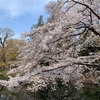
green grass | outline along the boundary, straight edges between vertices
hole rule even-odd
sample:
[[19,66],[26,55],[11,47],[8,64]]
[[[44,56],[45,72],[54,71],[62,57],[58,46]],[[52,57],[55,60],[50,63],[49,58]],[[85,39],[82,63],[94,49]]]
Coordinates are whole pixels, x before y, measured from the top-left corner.
[[8,75],[1,73],[0,76],[0,80],[8,80],[9,79]]

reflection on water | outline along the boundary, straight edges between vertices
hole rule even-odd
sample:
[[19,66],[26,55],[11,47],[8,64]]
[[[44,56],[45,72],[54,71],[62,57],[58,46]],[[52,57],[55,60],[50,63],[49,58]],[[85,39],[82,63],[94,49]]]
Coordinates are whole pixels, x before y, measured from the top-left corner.
[[25,93],[13,93],[9,94],[11,93],[8,93],[4,94],[6,93],[1,93],[0,96],[0,100],[34,100],[34,99],[31,94]]
[[78,91],[72,86],[71,85],[65,86],[60,84],[56,86],[56,88],[53,92],[51,85],[51,84],[49,85],[48,86],[43,88],[42,90],[38,90],[38,91],[33,93],[25,90],[25,89],[20,90],[22,91],[16,92],[17,91],[12,92],[7,90],[7,89],[0,87],[0,100],[100,100],[100,86],[96,86],[90,85],[85,86],[85,87]]
[[32,97],[34,96],[31,94],[34,94],[27,91],[23,91],[25,90],[21,91],[20,91],[16,93],[16,90],[15,92],[11,92],[6,89],[2,89],[1,91],[0,89],[0,100],[36,100]]

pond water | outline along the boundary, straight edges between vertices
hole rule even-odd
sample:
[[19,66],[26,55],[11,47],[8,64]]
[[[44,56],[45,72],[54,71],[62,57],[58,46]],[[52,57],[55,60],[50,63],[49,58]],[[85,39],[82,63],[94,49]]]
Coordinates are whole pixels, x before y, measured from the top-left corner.
[[[78,91],[72,87],[67,86],[69,87],[67,88],[64,86],[61,87],[61,86],[54,91],[51,91],[53,90],[49,88],[51,87],[45,88],[43,90],[39,90],[39,91],[34,93],[27,91],[24,89],[22,89],[22,90],[18,92],[14,91],[15,92],[8,91],[8,90],[4,88],[0,88],[0,100],[100,100],[100,86],[94,86],[96,87],[90,86],[92,87],[88,86],[90,87],[84,87],[82,90]],[[67,89],[67,93],[66,91]]]
[[1,93],[0,96],[0,100],[35,100],[32,96],[31,94],[23,93]]
[[34,94],[28,91],[22,90],[18,92],[14,91],[15,92],[8,91],[8,90],[4,88],[0,88],[0,100],[35,100],[33,95]]

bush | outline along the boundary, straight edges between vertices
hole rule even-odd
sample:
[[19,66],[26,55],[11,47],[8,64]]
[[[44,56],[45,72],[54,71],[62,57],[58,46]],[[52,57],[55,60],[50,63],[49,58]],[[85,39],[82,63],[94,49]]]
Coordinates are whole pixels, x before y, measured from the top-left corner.
[[8,75],[1,73],[0,76],[0,80],[8,80],[9,79]]

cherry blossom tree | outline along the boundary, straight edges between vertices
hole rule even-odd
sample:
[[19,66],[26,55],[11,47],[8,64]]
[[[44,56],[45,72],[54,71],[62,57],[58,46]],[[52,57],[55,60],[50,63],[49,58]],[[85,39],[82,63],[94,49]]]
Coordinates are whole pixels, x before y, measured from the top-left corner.
[[[93,53],[91,53],[87,56],[79,56],[78,53],[83,45],[89,43],[92,47],[93,45],[93,41],[97,40],[100,41],[100,0],[58,0],[58,1],[51,4],[46,5],[46,7],[51,14],[51,15],[47,23],[41,27],[39,27],[35,29],[28,33],[25,33],[24,36],[30,36],[32,40],[29,44],[21,49],[21,55],[23,59],[20,66],[9,73],[14,72],[18,73],[18,76],[14,78],[10,78],[10,80],[8,81],[0,81],[0,84],[7,87],[10,91],[16,89],[16,91],[27,85],[27,90],[36,91],[42,88],[42,87],[46,87],[49,82],[52,81],[54,85],[56,83],[55,79],[59,78],[63,80],[63,84],[65,84],[66,85],[70,80],[75,87],[75,88],[79,89],[84,86],[83,82],[89,82],[95,84],[99,84],[100,76],[99,78],[98,74],[100,70],[100,62],[99,64],[100,58],[100,51]],[[97,47],[100,47],[100,42],[98,42]],[[55,5],[52,9],[52,4]]]

